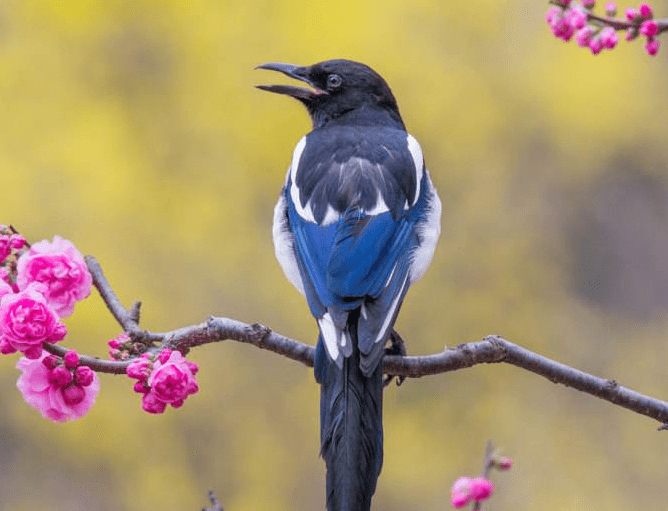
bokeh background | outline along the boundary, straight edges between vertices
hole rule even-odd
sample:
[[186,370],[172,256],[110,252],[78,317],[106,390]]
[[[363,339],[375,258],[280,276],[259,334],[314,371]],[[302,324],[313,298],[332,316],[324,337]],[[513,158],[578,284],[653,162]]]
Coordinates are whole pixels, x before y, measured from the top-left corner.
[[[0,17],[0,222],[13,224],[32,242],[61,235],[98,258],[123,302],[144,301],[142,325],[158,332],[200,322],[212,314],[266,324],[286,335],[312,343],[317,332],[303,299],[286,281],[273,257],[271,215],[294,145],[311,125],[297,102],[253,89],[281,78],[252,67],[270,60],[306,64],[343,56],[373,65],[391,84],[410,132],[420,141],[443,202],[442,236],[431,270],[410,292],[397,324],[412,354],[430,353],[494,333],[560,361],[657,397],[668,398],[668,153],[666,48],[651,59],[637,41],[593,58],[587,51],[554,39],[544,20],[547,2],[522,0],[455,2],[431,0],[305,1],[1,0]],[[276,355],[231,342],[201,347],[190,355],[200,366],[201,391],[182,408],[154,417],[143,412],[127,378],[104,375],[98,403],[87,416],[71,424],[51,424],[24,403],[16,388],[15,356],[0,360],[0,510],[200,510],[212,488],[229,511],[324,509],[323,464],[318,456],[318,390],[309,369]],[[490,510],[657,510],[666,509],[668,438],[653,421],[508,366],[484,366],[408,382],[385,392],[385,462],[374,502],[374,510],[448,510],[449,488],[456,476],[479,473],[488,437],[516,462],[511,472],[492,476],[497,484]],[[107,340],[121,333],[95,292],[66,320],[70,333],[64,344],[89,354],[105,356]],[[668,1],[653,3],[657,14],[668,14]]]

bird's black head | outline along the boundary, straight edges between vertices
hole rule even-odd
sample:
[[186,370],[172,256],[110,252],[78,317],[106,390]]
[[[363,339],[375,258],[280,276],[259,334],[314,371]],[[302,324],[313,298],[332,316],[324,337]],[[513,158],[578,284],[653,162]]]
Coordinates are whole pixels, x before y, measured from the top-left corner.
[[380,75],[366,65],[352,61],[340,59],[325,61],[306,67],[280,63],[270,63],[261,65],[256,68],[278,71],[290,77],[307,83],[313,89],[286,85],[258,85],[260,89],[290,96],[302,102],[308,110],[315,128],[331,125],[377,125],[394,126],[401,129],[405,129],[394,97],[388,85]]

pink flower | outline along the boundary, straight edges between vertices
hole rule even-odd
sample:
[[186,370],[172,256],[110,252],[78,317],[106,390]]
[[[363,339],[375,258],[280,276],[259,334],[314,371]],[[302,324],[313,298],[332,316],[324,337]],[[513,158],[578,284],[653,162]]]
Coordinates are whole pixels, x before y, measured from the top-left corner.
[[28,359],[38,359],[41,355],[43,342],[54,343],[63,339],[66,334],[66,327],[59,319],[57,315],[48,305],[42,293],[46,290],[43,284],[37,283],[31,283],[26,289],[15,294],[5,294],[0,301],[0,352],[9,353],[20,350]]
[[63,386],[51,376],[55,369],[64,369],[61,365],[50,371],[42,361],[48,354],[44,351],[39,358],[32,360],[21,357],[16,366],[22,373],[17,382],[17,386],[27,403],[32,407],[41,412],[44,417],[56,422],[62,422],[76,419],[86,414],[94,404],[96,397],[99,392],[99,381],[95,372],[89,385],[83,386],[72,383]]
[[592,54],[596,55],[601,52],[603,48],[603,44],[601,41],[600,37],[595,37],[590,40],[589,45],[590,51],[591,49]]
[[181,405],[188,395],[196,393],[199,389],[192,371],[193,364],[188,362],[179,351],[172,351],[167,358],[162,355],[171,350],[163,350],[160,359],[155,362],[152,372],[146,383],[151,387],[152,394],[159,400],[173,405]]
[[63,358],[64,363],[66,368],[70,369],[74,368],[78,366],[80,361],[80,357],[78,353],[73,350],[69,350],[71,351],[66,352]]
[[560,16],[562,17],[555,18],[551,26],[553,33],[556,37],[565,41],[569,41],[574,33],[574,30],[572,26],[566,16]]
[[653,17],[653,11],[651,7],[651,6],[646,3],[641,3],[639,7],[639,14],[644,18],[648,19]]
[[467,477],[459,477],[453,484],[451,491],[451,505],[455,508],[461,508],[467,505],[472,500],[470,484],[471,483],[471,479]]
[[559,8],[555,6],[552,7],[547,10],[546,15],[546,20],[549,25],[552,26],[553,22],[555,21],[557,17],[561,16],[561,14],[562,10]]
[[581,29],[586,26],[587,21],[587,17],[585,13],[578,9],[571,9],[569,12],[569,21],[571,25],[574,29]]
[[141,357],[133,360],[126,369],[126,373],[129,378],[138,380],[133,387],[134,391],[142,394],[142,408],[149,413],[158,414],[164,412],[168,404],[175,408],[181,407],[188,396],[197,392],[199,388],[195,378],[198,368],[196,364],[186,360],[180,352],[164,349],[156,358],[145,352]]
[[660,45],[660,41],[650,37],[645,45],[645,49],[647,53],[651,56],[655,56],[658,53]]
[[638,11],[636,11],[636,9],[630,7],[625,10],[625,14],[628,20],[630,21],[634,21],[639,15]]
[[616,15],[617,11],[617,4],[614,2],[608,2],[605,6],[606,15],[610,17],[614,17]]
[[126,375],[130,378],[139,380],[141,382],[145,382],[150,375],[152,368],[152,363],[148,360],[144,358],[138,358],[133,360],[129,365],[126,370]]
[[601,31],[600,36],[601,42],[605,48],[612,49],[617,45],[618,41],[618,37],[616,32],[613,28],[608,26]]
[[80,253],[70,241],[55,236],[53,242],[41,241],[35,244],[19,258],[17,268],[17,282],[19,289],[25,289],[31,281],[44,283],[47,287],[46,297],[48,302],[61,318],[72,314],[75,302],[81,300],[89,295],[92,278]]
[[494,491],[494,484],[489,480],[483,477],[479,477],[470,480],[470,490],[471,498],[475,501],[482,501],[488,499]]
[[591,26],[587,26],[577,32],[576,37],[576,43],[581,47],[588,47],[593,34],[593,30]]
[[646,36],[651,37],[658,33],[658,25],[656,21],[652,20],[648,20],[643,22],[640,28],[640,33]]

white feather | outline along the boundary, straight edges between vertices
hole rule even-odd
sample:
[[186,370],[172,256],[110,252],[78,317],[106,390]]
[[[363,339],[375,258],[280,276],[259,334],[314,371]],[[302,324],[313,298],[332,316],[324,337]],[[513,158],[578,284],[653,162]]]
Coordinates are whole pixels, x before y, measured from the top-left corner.
[[305,296],[305,290],[295,255],[294,242],[294,237],[288,227],[287,216],[287,202],[282,192],[275,207],[272,232],[275,252],[276,257],[284,273],[289,281]]
[[427,201],[426,219],[417,226],[417,231],[419,243],[413,254],[409,273],[411,285],[423,276],[431,262],[440,233],[441,203],[435,188],[430,183],[429,176],[427,172],[427,181],[428,187],[424,192],[429,194]]
[[408,134],[407,139],[408,148],[412,157],[416,174],[416,189],[415,196],[412,202],[411,206],[415,205],[419,197],[422,178],[424,170],[424,162],[422,150],[419,144],[415,138]]
[[342,364],[342,357],[339,351],[339,343],[343,333],[335,326],[330,314],[328,312],[323,315],[323,317],[317,320],[324,340],[325,346],[331,359],[335,361],[340,368]]

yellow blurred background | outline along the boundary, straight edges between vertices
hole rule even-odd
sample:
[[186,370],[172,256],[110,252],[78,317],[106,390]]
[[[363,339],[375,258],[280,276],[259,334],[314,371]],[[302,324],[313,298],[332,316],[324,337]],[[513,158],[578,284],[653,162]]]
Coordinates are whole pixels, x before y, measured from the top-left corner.
[[[255,65],[274,60],[302,64],[342,57],[363,61],[378,70],[391,84],[408,128],[420,142],[444,204],[441,242],[425,279],[410,291],[397,324],[412,354],[430,353],[494,333],[565,363],[668,400],[668,152],[666,47],[651,59],[638,41],[598,55],[554,39],[544,20],[547,2],[518,0],[338,2],[306,1],[2,0],[0,10],[0,222],[13,224],[32,242],[59,234],[99,260],[123,302],[144,301],[142,327],[162,331],[204,321],[210,314],[266,324],[281,333],[312,344],[317,329],[301,296],[287,283],[272,255],[271,216],[295,144],[311,125],[298,103],[253,88],[277,79],[276,74],[252,70]],[[15,356],[0,360],[0,384],[4,390],[0,420],[0,511],[199,509],[206,505],[206,491],[213,488],[227,511],[324,509],[324,465],[318,456],[318,391],[311,370],[276,355],[232,342],[200,347],[189,356],[200,365],[200,391],[181,408],[156,417],[145,414],[128,378],[105,375],[96,406],[81,421],[51,424],[24,403],[16,388]],[[510,472],[492,476],[497,485],[489,510],[666,510],[668,434],[656,432],[655,422],[509,366],[480,366],[465,371],[408,381],[385,392],[385,462],[374,501],[374,510],[449,510],[449,487],[456,477],[480,472],[485,441],[491,437],[516,464]],[[87,354],[106,356],[106,341],[121,333],[95,292],[66,321],[70,332],[64,344]],[[658,15],[668,13],[668,1],[653,4]]]

